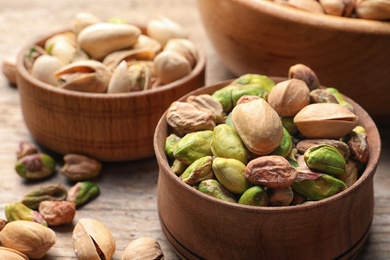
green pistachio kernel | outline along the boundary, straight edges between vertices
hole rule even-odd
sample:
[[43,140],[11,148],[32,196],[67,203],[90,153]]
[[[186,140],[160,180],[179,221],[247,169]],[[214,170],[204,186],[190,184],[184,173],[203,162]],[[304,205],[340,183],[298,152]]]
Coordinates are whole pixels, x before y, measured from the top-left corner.
[[279,155],[285,157],[286,157],[290,154],[292,147],[292,139],[288,131],[284,126],[283,129],[283,137],[279,145],[271,154],[275,155]]
[[238,201],[239,205],[240,204],[255,206],[267,206],[268,204],[268,197],[267,193],[263,187],[259,186],[253,186],[245,191],[241,196]]
[[342,94],[335,88],[326,88],[326,90],[332,94],[336,99],[339,104],[347,108],[351,111],[354,111],[354,108],[352,104],[347,101],[346,100]]
[[65,187],[63,185],[59,184],[48,184],[34,189],[28,193],[23,197],[21,202],[28,207],[32,209],[37,210],[39,207],[40,202],[47,200],[54,201],[62,201],[66,199],[67,197],[67,191]]
[[178,160],[175,159],[172,164],[171,169],[175,174],[179,176],[184,172],[187,167],[188,166],[184,164]]
[[45,226],[49,226],[48,225],[45,219],[36,211],[31,209],[22,203],[20,202],[13,202],[11,203],[6,205],[5,208],[5,213],[6,217],[9,222],[13,221],[22,220],[36,222]]
[[173,152],[177,144],[181,138],[175,134],[171,134],[166,138],[165,145],[165,151],[167,155],[170,159],[173,159],[174,157]]
[[76,206],[77,207],[81,206],[92,200],[100,194],[100,190],[98,185],[95,183],[87,181],[82,181],[84,182],[79,182],[69,189],[68,194],[68,201],[74,202]]
[[313,146],[306,150],[304,154],[304,159],[306,164],[310,169],[333,175],[340,175],[345,173],[346,165],[346,161],[343,156],[338,149],[330,145],[325,144],[321,145],[317,145]]
[[184,182],[192,186],[199,184],[200,182],[204,180],[213,178],[212,163],[213,159],[212,156],[206,156],[201,158],[200,158],[194,162],[189,166],[188,167],[180,177]]
[[189,165],[198,159],[202,157],[212,155],[211,148],[211,143],[213,131],[209,130],[200,131],[189,133],[182,137],[173,150],[173,154],[175,158],[180,161],[185,165]]
[[237,202],[237,201],[232,193],[230,193],[227,189],[223,187],[223,185],[216,180],[214,179],[209,179],[202,181],[198,186],[198,190],[201,192],[211,196],[218,199],[230,202]]
[[228,112],[232,110],[234,106],[233,104],[232,97],[232,90],[236,87],[228,85],[216,91],[212,94],[212,97],[219,101],[221,103],[224,112]]
[[347,188],[346,184],[342,181],[338,179],[326,174],[322,174],[319,178],[315,179],[307,180],[303,180],[298,182],[294,182],[291,186],[293,190],[305,196],[311,200],[321,200],[332,196],[338,193],[343,189]]
[[219,157],[214,159],[212,165],[212,169],[218,181],[227,189],[232,193],[241,194],[246,190],[252,186],[249,181],[245,177],[245,171],[246,165],[240,161],[236,159],[230,159]]
[[294,117],[281,117],[281,121],[284,128],[288,131],[290,135],[293,135],[297,133],[298,131],[297,127],[296,126],[293,121]]
[[249,153],[246,147],[243,142],[234,128],[226,124],[220,124],[215,127],[213,133],[211,144],[211,149],[212,153],[215,157],[219,157],[230,158],[236,159],[245,164],[248,162],[249,157]]
[[19,159],[16,164],[15,167],[16,172],[23,178],[30,179],[40,179],[45,178],[53,174],[55,170],[56,164],[53,158],[47,154],[41,153],[37,153],[35,154],[27,155]]
[[274,86],[275,86],[275,82],[270,78],[268,76],[257,74],[244,74],[232,82],[231,85],[256,85],[261,88],[265,90],[269,93]]

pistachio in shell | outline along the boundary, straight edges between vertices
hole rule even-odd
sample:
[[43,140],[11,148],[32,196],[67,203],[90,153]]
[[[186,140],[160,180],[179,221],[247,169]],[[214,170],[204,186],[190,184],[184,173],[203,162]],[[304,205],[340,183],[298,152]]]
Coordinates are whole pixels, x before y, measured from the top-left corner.
[[192,69],[191,64],[187,59],[180,54],[174,51],[170,50],[165,50],[158,54],[154,59],[155,70],[162,84],[167,84],[175,81],[182,78],[190,73]]
[[13,260],[29,260],[29,258],[24,254],[16,250],[9,248],[4,247],[0,247],[0,259]]
[[255,100],[237,105],[232,112],[232,121],[238,134],[248,149],[252,152],[258,155],[264,155],[270,153],[278,147],[283,137],[283,126],[279,116],[275,110],[263,99],[255,99]]
[[122,256],[122,260],[142,260],[147,259],[162,260],[164,259],[164,255],[160,245],[158,241],[155,239],[151,237],[142,237],[132,241],[126,248]]
[[37,79],[43,82],[54,86],[58,86],[59,84],[58,80],[55,76],[56,71],[62,68],[64,65],[59,58],[47,54],[43,54],[37,58],[36,59],[32,65],[31,70],[31,75]]
[[225,120],[223,110],[221,103],[210,95],[208,94],[202,94],[198,95],[190,95],[186,100],[186,102],[193,104],[201,110],[210,111],[215,115],[216,119],[216,123],[223,123]]
[[168,41],[173,38],[186,38],[188,34],[184,28],[179,24],[172,20],[166,17],[162,16],[159,17],[151,20],[147,22],[146,29],[147,35],[156,40],[163,46],[165,46]]
[[289,68],[288,74],[288,78],[291,79],[298,79],[303,81],[306,83],[310,90],[312,90],[316,89],[320,87],[320,83],[316,74],[311,68],[303,64],[295,64]]
[[345,107],[339,104],[329,103],[317,103],[308,105],[298,112],[294,118],[294,122],[300,132],[307,138],[332,138],[337,139],[349,134],[357,124],[358,117]]

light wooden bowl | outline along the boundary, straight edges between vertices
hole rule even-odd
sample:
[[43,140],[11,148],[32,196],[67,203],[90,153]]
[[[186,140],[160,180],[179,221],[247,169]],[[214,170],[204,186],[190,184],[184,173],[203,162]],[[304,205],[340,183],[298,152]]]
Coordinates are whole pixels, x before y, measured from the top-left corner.
[[[165,140],[168,129],[164,114],[157,126],[154,139],[154,147],[159,167],[158,192],[158,210],[162,229],[165,235],[179,256],[186,259],[350,259],[357,255],[368,237],[373,215],[373,179],[380,154],[380,138],[376,125],[367,113],[358,104],[348,99],[354,106],[359,118],[359,124],[363,125],[367,131],[370,153],[368,164],[362,176],[349,188],[329,198],[314,203],[285,207],[253,207],[222,201],[202,193],[186,184],[171,171],[164,149]],[[206,93],[210,94],[224,86],[228,83],[225,82],[199,89],[189,94],[196,95]]]
[[336,17],[330,15],[309,13],[305,11],[263,0],[257,1],[242,0],[220,1],[198,0],[198,6],[204,27],[211,42],[222,60],[231,71],[238,75],[249,72],[287,77],[288,67],[298,63],[302,63],[312,68],[317,74],[323,85],[337,88],[357,102],[379,123],[386,124],[390,115],[388,107],[390,99],[390,22],[372,21],[363,19]]
[[203,50],[199,47],[199,60],[196,66],[190,74],[178,80],[163,87],[147,91],[115,94],[108,94],[88,93],[62,90],[42,82],[31,76],[25,67],[23,61],[26,51],[34,44],[42,45],[50,35],[28,43],[21,51],[17,60],[17,84],[20,95],[21,107],[25,122],[32,136],[42,145],[54,151],[62,154],[71,153],[77,153],[87,155],[102,161],[117,161],[134,160],[154,156],[153,143],[153,134],[159,118],[173,101],[193,90],[204,85],[205,79],[205,67],[206,59]]

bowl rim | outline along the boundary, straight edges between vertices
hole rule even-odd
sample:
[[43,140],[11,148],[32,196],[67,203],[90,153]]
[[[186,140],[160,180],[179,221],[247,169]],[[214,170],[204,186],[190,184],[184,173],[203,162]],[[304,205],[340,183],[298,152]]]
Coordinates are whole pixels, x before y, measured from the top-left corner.
[[[290,206],[273,206],[261,207],[238,204],[233,202],[223,201],[203,193],[186,184],[175,174],[171,171],[166,154],[165,153],[160,153],[160,151],[164,151],[163,146],[163,140],[158,140],[159,133],[162,127],[168,130],[167,126],[166,117],[167,111],[164,112],[156,127],[153,140],[156,159],[160,168],[159,175],[164,174],[172,181],[181,186],[188,192],[195,196],[198,196],[212,204],[225,207],[229,209],[242,210],[249,212],[279,213],[290,212],[313,209],[325,206],[343,198],[363,185],[369,178],[373,178],[380,158],[381,148],[381,142],[380,135],[375,123],[366,111],[358,104],[348,97],[344,96],[346,100],[353,103],[354,107],[361,111],[360,115],[364,117],[371,126],[371,138],[378,140],[378,148],[371,151],[365,170],[355,183],[346,189],[330,197],[317,201],[313,201],[313,203]],[[226,80],[202,87],[190,92],[178,100],[180,101],[185,100],[188,96],[193,95],[213,87],[219,86],[222,87],[233,80]],[[287,79],[282,77],[276,77],[270,76],[271,79],[276,80]]]
[[[16,66],[17,77],[22,77],[31,84],[41,89],[57,95],[63,95],[67,97],[94,99],[105,99],[109,100],[114,99],[119,99],[136,98],[141,96],[145,96],[153,94],[157,94],[169,90],[173,90],[194,79],[200,75],[205,71],[206,63],[206,55],[204,49],[200,46],[194,43],[198,52],[198,59],[196,64],[189,74],[173,82],[154,89],[150,89],[146,91],[138,91],[123,93],[97,93],[66,90],[51,85],[34,78],[28,71],[24,64],[24,57],[26,52],[34,45],[42,45],[47,39],[56,34],[71,31],[68,27],[67,29],[58,30],[44,35],[36,36],[29,40],[21,49],[17,55]],[[138,26],[144,31],[144,27],[140,25],[135,25]]]
[[271,16],[274,16],[282,20],[300,24],[308,24],[316,27],[320,26],[327,29],[342,31],[346,31],[358,33],[375,34],[381,34],[386,35],[390,34],[390,21],[371,20],[367,19],[350,17],[342,17],[325,14],[311,12],[289,6],[276,3],[271,1],[257,0],[253,1],[243,0],[233,0],[231,1],[251,9],[265,13]]

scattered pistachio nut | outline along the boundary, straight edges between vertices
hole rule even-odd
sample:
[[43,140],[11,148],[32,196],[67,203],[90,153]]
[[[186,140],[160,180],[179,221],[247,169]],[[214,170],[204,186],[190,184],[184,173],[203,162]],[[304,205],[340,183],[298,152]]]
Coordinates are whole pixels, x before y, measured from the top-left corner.
[[68,190],[68,196],[67,200],[72,202],[75,203],[76,207],[79,207],[89,202],[95,198],[100,194],[100,189],[98,185],[98,184],[88,181],[81,181],[83,182],[78,182]]
[[116,244],[114,238],[111,233],[103,223],[95,219],[89,218],[85,218],[79,220],[74,228],[72,235],[72,242],[74,250],[76,255],[79,260],[102,259],[112,259],[116,249]]
[[15,85],[16,85],[16,58],[8,57],[2,61],[2,71],[4,75],[7,79],[10,84]]
[[16,172],[23,178],[28,179],[42,179],[47,177],[53,174],[55,170],[56,164],[54,160],[50,155],[42,153],[37,153],[35,154],[27,155],[19,159],[16,164],[15,167]]
[[36,210],[38,210],[40,203],[44,201],[61,201],[66,200],[67,196],[67,190],[63,185],[59,184],[48,184],[39,187],[32,190],[28,193],[24,195],[21,202],[25,205],[31,209]]
[[16,150],[16,156],[18,160],[23,157],[27,155],[34,154],[35,154],[39,152],[38,149],[32,142],[28,141],[21,141],[18,146]]
[[159,243],[156,239],[149,237],[142,237],[134,240],[128,245],[122,255],[122,260],[141,260],[148,259],[159,260],[163,260],[164,256],[163,252]]
[[56,236],[54,231],[51,229],[35,222],[20,220],[14,221],[7,224],[0,233],[0,240],[1,244],[8,248],[16,250],[26,255],[30,258],[34,259],[38,259],[43,258],[49,249],[55,244],[55,240]]
[[7,204],[5,207],[5,214],[8,221],[9,222],[24,220],[38,223],[44,226],[48,226],[47,222],[39,212],[31,209],[26,206],[20,202],[14,202]]
[[74,203],[73,202],[65,201],[42,201],[39,205],[39,212],[43,218],[47,221],[49,227],[50,226],[57,226],[70,223],[73,221],[76,212],[76,208]]
[[87,156],[75,154],[67,154],[63,157],[64,161],[64,165],[61,167],[60,172],[68,178],[73,181],[82,181],[94,178],[100,174],[102,168],[102,164],[99,161],[94,159]]

